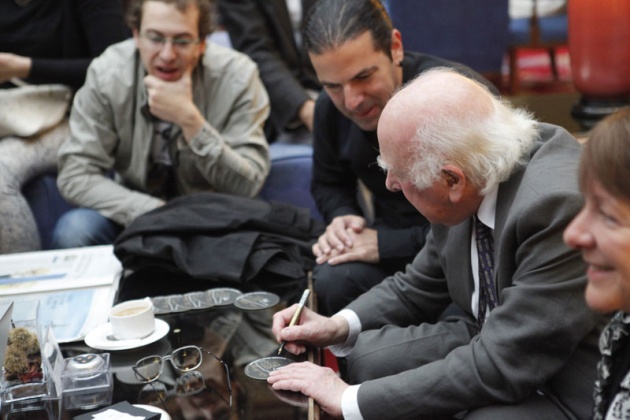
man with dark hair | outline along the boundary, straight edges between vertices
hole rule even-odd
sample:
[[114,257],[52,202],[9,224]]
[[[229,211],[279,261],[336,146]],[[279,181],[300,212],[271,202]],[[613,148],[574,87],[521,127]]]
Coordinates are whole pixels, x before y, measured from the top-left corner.
[[[327,230],[312,248],[318,263],[314,271],[314,285],[319,301],[319,312],[331,315],[391,274],[404,268],[424,245],[429,224],[400,193],[388,191],[385,187],[385,175],[375,162],[379,151],[375,130],[382,110],[396,88],[423,71],[438,66],[450,67],[485,84],[496,93],[496,88],[471,69],[462,65],[424,54],[403,51],[402,35],[393,26],[380,0],[319,0],[313,7],[305,22],[303,40],[324,91],[317,100],[314,124],[314,152],[312,192],[320,212],[328,224]],[[364,203],[360,184],[370,193]]]
[[[314,398],[326,411],[346,419],[535,419],[539,420],[590,419],[592,414],[592,392],[598,358],[597,343],[605,318],[592,312],[584,303],[585,265],[578,252],[561,241],[564,229],[583,203],[575,178],[581,145],[564,129],[535,121],[531,115],[490,94],[485,87],[449,69],[433,69],[423,73],[396,94],[383,109],[378,128],[379,166],[386,171],[386,187],[400,192],[432,223],[426,245],[404,272],[397,272],[329,318],[304,309],[299,326],[288,327],[295,305],[274,315],[273,331],[278,340],[286,340],[285,350],[296,354],[305,351],[305,343],[320,346],[330,345],[335,354],[348,357],[348,384],[330,369],[309,363],[294,363],[271,373],[269,381],[276,390],[299,391]],[[462,312],[439,318],[451,301],[457,304]]]
[[122,229],[138,216],[160,206],[172,198],[197,192],[214,191],[251,197],[258,193],[269,171],[268,146],[263,133],[263,125],[269,113],[268,99],[254,63],[242,53],[206,43],[205,38],[210,31],[211,17],[209,0],[135,0],[129,7],[128,21],[134,38],[112,46],[90,66],[85,84],[76,95],[70,119],[71,135],[60,149],[58,185],[66,199],[81,207],[64,214],[56,226],[52,247],[63,248],[112,243]]

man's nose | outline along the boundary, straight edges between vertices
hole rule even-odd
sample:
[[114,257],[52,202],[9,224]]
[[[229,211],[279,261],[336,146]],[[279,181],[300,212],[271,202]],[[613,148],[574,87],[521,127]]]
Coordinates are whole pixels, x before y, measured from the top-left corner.
[[387,189],[393,192],[397,192],[401,190],[400,184],[399,184],[398,180],[396,180],[394,176],[391,175],[391,172],[387,172],[385,184]]
[[344,100],[346,109],[350,110],[354,110],[361,104],[363,97],[361,90],[355,87],[351,84],[344,85]]
[[164,60],[172,60],[176,55],[174,46],[171,40],[165,40],[165,41],[161,47],[160,52],[160,57]]

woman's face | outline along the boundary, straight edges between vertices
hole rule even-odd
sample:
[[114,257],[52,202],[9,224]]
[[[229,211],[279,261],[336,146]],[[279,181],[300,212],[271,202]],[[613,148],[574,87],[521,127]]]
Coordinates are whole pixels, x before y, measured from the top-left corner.
[[582,251],[582,255],[588,266],[587,274],[588,280],[585,296],[587,303],[592,309],[605,313],[621,310],[630,313],[630,201],[619,199],[613,196],[596,180],[591,180],[585,193],[585,203],[582,209],[569,225],[564,233],[564,240],[570,246]]

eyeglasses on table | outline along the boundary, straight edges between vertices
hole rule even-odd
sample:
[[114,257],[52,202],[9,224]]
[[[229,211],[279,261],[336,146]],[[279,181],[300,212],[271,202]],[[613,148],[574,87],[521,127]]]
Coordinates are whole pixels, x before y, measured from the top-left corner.
[[[214,390],[222,399],[232,407],[232,388],[229,368],[227,363],[213,353],[197,346],[192,345],[177,348],[169,355],[162,356],[156,355],[145,357],[137,361],[132,368],[138,380],[151,385],[160,377],[166,360],[170,361],[171,365],[177,370],[185,373],[176,379],[174,391],[176,395],[183,396],[192,395],[202,391],[206,386],[204,377],[202,373],[194,370],[201,366],[204,353],[211,356],[216,360],[222,364],[226,372],[227,384],[229,396],[229,401],[224,398],[220,393]],[[159,389],[153,388],[164,406],[164,403],[161,393],[166,397],[165,386]]]

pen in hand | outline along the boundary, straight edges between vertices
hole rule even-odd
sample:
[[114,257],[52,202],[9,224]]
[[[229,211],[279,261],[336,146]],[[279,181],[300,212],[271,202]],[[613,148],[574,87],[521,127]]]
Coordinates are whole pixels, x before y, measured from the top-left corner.
[[[310,289],[306,289],[303,293],[301,298],[298,304],[298,308],[291,319],[288,326],[294,326],[299,319],[302,311],[306,303],[306,301],[310,293]],[[287,342],[283,340],[280,345],[277,354],[280,355],[286,343]]]

